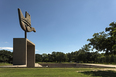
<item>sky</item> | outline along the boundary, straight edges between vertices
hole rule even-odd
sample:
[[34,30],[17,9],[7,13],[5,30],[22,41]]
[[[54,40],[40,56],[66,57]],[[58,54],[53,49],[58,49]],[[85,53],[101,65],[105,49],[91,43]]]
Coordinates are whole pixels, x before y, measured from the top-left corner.
[[16,9],[20,8],[24,16],[25,16],[25,11],[27,11],[31,16],[31,26],[35,28],[36,29],[36,33],[32,32],[28,32],[27,35],[27,39],[28,39],[35,44],[35,52],[36,54],[40,54],[47,53],[45,54],[51,53],[54,51],[58,52],[69,53],[73,51],[73,52],[79,50],[84,45],[90,43],[86,40],[93,37],[92,36],[92,34],[100,32],[105,31],[105,28],[108,27],[111,22],[115,22],[116,20],[116,0],[0,0],[0,50],[4,49],[7,50],[13,51],[13,38],[24,38],[24,32],[21,28],[19,22],[18,14],[18,10]]

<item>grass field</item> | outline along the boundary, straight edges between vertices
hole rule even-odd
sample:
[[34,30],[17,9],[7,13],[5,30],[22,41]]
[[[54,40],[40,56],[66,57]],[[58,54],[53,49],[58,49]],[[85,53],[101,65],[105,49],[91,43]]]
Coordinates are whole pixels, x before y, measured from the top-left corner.
[[13,64],[5,63],[0,63],[0,66],[11,65]]
[[[116,77],[116,71],[110,70],[103,70],[103,68],[5,68],[0,68],[0,77]],[[104,68],[105,69],[112,69],[110,68]],[[116,68],[111,68],[114,69]]]
[[[0,77],[116,77],[116,68],[0,68]],[[4,63],[0,63],[0,66],[7,65],[11,65],[13,64]]]

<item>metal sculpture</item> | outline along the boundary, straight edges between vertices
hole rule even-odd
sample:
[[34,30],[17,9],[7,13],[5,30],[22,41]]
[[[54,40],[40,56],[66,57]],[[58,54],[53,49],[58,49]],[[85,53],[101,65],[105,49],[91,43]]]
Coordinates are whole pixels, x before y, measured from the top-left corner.
[[21,27],[25,32],[25,38],[27,38],[27,32],[32,32],[30,31],[36,32],[35,28],[31,27],[31,18],[29,14],[30,13],[25,12],[25,18],[23,15],[20,9],[18,7],[18,12],[20,25]]

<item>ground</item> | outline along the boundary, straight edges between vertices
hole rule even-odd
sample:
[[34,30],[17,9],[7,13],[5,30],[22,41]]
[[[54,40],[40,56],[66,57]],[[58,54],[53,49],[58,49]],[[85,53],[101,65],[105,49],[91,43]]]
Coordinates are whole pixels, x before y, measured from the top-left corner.
[[[0,77],[116,77],[116,68],[112,68],[116,66],[116,65],[104,65],[105,67],[108,66],[107,68],[36,68],[38,67],[34,68],[24,68],[26,67],[22,68],[18,67],[12,67],[10,68],[6,67],[8,68],[1,67],[0,70]],[[102,64],[93,64],[96,65],[100,65]],[[92,63],[91,65],[93,65]],[[103,66],[103,64],[101,65]]]

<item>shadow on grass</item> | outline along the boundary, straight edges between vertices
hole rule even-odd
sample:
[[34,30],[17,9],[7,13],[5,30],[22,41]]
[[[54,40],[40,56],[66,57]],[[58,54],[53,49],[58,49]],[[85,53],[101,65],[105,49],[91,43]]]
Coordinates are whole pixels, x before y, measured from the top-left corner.
[[116,71],[85,71],[83,72],[79,72],[87,75],[95,76],[106,77],[116,77]]

